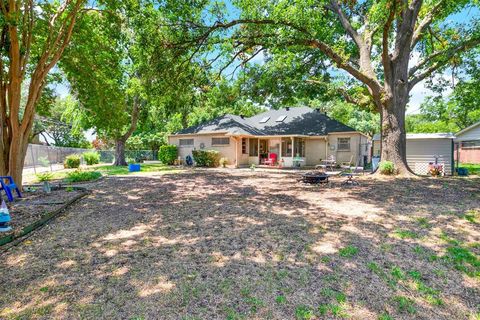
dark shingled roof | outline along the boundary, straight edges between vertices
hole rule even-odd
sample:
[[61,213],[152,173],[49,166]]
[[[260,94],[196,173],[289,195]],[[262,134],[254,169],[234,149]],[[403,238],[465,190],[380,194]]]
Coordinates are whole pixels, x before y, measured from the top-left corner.
[[[249,118],[243,118],[233,115],[226,115],[201,124],[184,129],[175,134],[196,134],[218,132],[226,132],[233,135],[293,135],[322,136],[334,132],[354,132],[354,129],[337,121],[318,111],[307,107],[294,107],[275,110],[270,110]],[[283,119],[283,121],[276,121]]]

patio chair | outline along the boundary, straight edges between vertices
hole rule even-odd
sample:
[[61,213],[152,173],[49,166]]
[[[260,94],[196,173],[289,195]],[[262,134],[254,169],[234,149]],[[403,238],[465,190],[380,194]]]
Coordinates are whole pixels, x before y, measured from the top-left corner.
[[265,160],[264,163],[266,165],[274,166],[276,164],[277,160],[277,154],[275,153],[271,153],[268,155],[268,159]]
[[348,162],[342,162],[340,166],[343,169],[350,169],[353,163],[354,156],[352,155],[351,154],[350,161]]
[[[10,176],[0,176],[0,194],[3,189],[7,197],[8,201],[12,202],[14,199],[13,195],[12,190],[15,190],[19,198],[22,198],[21,192],[15,183],[12,177]],[[4,182],[7,180],[9,182]]]

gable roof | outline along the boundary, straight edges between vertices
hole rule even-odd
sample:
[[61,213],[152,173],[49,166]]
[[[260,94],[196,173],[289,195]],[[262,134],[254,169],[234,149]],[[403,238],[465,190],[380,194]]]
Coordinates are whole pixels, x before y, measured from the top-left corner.
[[456,134],[457,138],[460,134],[461,135],[477,127],[478,126],[480,126],[480,121],[476,123],[475,123],[472,125],[466,128],[465,128],[458,132]]
[[243,118],[239,116],[231,115],[226,115],[201,124],[183,129],[175,134],[194,134],[222,132],[227,134],[236,135],[292,135],[323,136],[335,132],[355,132],[356,130],[327,116],[326,114],[308,107],[293,107],[291,108],[284,108],[277,110],[270,110],[249,118]]

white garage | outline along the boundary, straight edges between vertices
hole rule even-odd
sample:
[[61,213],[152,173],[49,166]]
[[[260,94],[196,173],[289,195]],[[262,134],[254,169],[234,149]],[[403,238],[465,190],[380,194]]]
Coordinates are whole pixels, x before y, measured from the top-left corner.
[[[415,134],[406,134],[407,142],[406,148],[407,158],[407,162],[409,166],[416,174],[423,175],[428,175],[428,164],[436,162],[443,165],[445,175],[452,175],[454,163],[453,157],[454,147],[453,139],[456,137],[451,133],[415,133]],[[373,137],[373,156],[380,157],[380,135],[378,134]]]

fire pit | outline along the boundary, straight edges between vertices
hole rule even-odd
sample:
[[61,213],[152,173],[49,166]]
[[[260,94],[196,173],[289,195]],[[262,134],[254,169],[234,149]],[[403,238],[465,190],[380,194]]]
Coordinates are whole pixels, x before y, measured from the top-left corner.
[[301,181],[304,183],[314,184],[327,183],[329,182],[329,176],[322,172],[309,172],[302,174],[302,176]]

